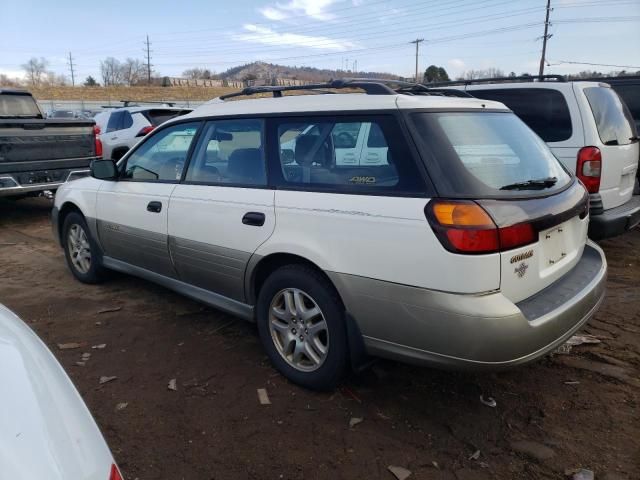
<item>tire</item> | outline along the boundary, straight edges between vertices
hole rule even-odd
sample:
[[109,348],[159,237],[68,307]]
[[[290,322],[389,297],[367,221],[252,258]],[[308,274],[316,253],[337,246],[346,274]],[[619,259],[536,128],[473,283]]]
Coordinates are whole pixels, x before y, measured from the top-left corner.
[[67,265],[73,275],[81,282],[91,284],[100,283],[104,278],[105,270],[101,263],[101,254],[95,241],[92,237],[88,228],[85,218],[77,212],[71,212],[66,216],[63,224],[62,237],[62,244],[64,249]]
[[278,269],[267,278],[259,292],[257,303],[257,323],[260,339],[271,361],[278,371],[291,381],[304,387],[316,390],[332,390],[337,386],[345,373],[348,362],[348,345],[344,317],[345,313],[341,300],[330,282],[314,269],[303,265],[288,265]]

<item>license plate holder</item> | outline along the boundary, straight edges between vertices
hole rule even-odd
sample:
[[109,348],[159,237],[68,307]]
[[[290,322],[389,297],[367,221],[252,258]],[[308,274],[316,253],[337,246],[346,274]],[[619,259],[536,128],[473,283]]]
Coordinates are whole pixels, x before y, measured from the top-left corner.
[[565,225],[562,224],[540,233],[540,240],[543,252],[543,257],[545,260],[545,267],[550,267],[558,263],[567,256],[566,248]]

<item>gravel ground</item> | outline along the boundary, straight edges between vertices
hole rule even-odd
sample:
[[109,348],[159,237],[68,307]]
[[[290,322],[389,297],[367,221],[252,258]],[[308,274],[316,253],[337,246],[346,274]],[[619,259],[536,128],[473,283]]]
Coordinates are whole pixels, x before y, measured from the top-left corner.
[[[583,331],[597,337],[602,343],[574,347],[568,354],[551,355],[532,365],[505,372],[479,375],[444,372],[381,361],[365,372],[350,378],[333,394],[312,393],[289,383],[271,367],[260,346],[254,326],[136,278],[116,274],[101,286],[80,285],[66,269],[62,252],[53,241],[48,216],[52,204],[42,198],[17,201],[0,200],[0,301],[15,311],[42,337],[69,373],[95,417],[127,479],[394,479],[388,468],[391,464],[410,470],[412,479],[568,478],[580,467],[594,471],[596,479],[640,479],[640,229],[602,243],[610,266],[606,303]],[[82,342],[82,349],[59,350],[57,343]],[[272,404],[261,406],[256,392],[265,388]],[[481,403],[480,396],[495,398],[495,408]],[[116,380],[100,385],[100,376],[116,376]],[[84,365],[79,365],[85,352],[92,353]],[[174,378],[176,391],[167,387]]]

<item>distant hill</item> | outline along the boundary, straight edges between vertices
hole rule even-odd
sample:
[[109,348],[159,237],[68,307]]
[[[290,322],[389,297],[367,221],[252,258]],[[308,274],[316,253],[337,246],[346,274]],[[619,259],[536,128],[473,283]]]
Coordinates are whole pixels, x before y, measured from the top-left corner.
[[337,78],[351,77],[370,78],[383,78],[400,79],[401,77],[389,73],[379,72],[362,72],[342,71],[309,67],[296,67],[273,64],[259,61],[240,66],[231,68],[217,75],[218,78],[222,79],[239,81],[252,80],[264,80],[276,78],[281,79],[292,79],[304,81],[319,82]]

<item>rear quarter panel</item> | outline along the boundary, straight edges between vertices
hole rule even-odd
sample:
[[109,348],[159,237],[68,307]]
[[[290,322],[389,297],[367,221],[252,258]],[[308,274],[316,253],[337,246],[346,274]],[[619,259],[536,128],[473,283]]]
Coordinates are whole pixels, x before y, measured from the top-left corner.
[[350,274],[401,284],[452,292],[467,293],[485,292],[498,289],[500,284],[500,254],[467,256],[452,254],[443,248],[425,217],[424,208],[430,199],[288,191],[276,191],[276,227],[272,236],[255,253],[264,256],[275,253],[289,253],[301,256],[313,262],[325,271]]

